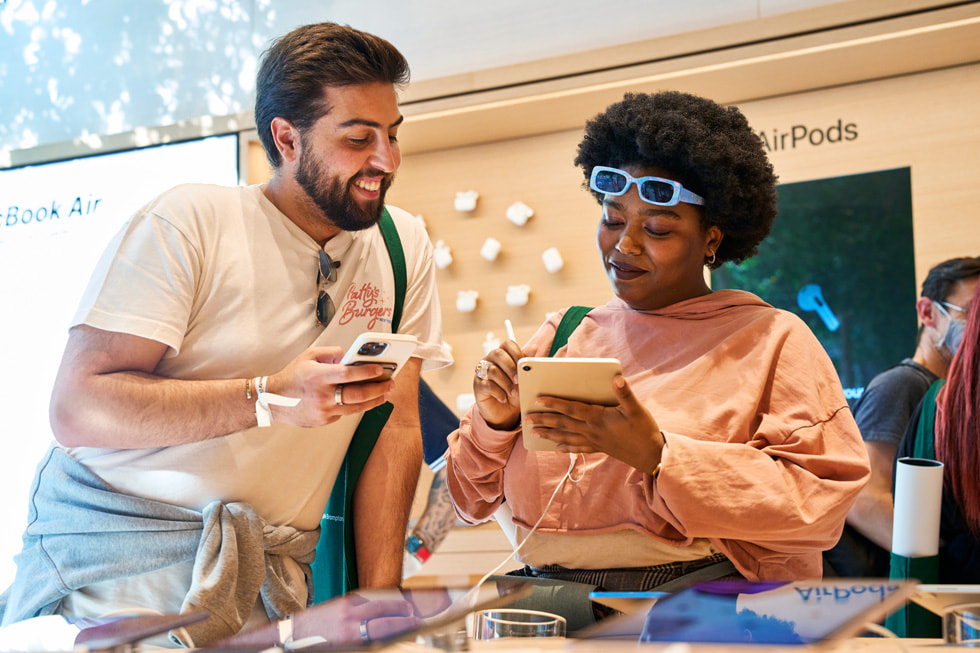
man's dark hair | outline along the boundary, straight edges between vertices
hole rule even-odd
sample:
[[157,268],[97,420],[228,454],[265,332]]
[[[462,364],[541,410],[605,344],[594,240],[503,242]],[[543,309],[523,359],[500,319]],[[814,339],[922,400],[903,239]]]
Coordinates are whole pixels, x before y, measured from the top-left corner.
[[921,295],[937,302],[944,302],[954,290],[957,283],[965,279],[969,279],[980,275],[980,257],[959,257],[942,262],[931,268],[922,284]]
[[406,59],[391,43],[377,36],[343,25],[332,23],[319,23],[300,27],[274,41],[263,55],[257,76],[254,116],[260,140],[271,165],[276,169],[282,161],[271,134],[271,121],[278,116],[292,123],[300,132],[304,132],[329,110],[330,106],[324,87],[338,87],[377,82],[390,83],[397,88],[405,87],[411,75]]
[[[583,168],[586,188],[594,165],[617,167],[632,165],[662,168],[679,177],[678,181],[705,199],[700,213],[702,227],[718,226],[725,234],[710,269],[714,269],[727,261],[740,262],[756,254],[758,245],[769,233],[776,215],[776,178],[759,136],[752,130],[743,114],[735,107],[725,108],[708,99],[685,93],[669,91],[652,94],[628,94],[587,123],[584,138],[579,145],[575,164]],[[604,194],[593,192],[601,203]]]

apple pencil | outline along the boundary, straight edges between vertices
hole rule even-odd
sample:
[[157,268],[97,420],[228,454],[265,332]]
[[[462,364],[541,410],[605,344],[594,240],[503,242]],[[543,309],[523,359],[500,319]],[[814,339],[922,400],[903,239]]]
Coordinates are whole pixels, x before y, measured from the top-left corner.
[[517,342],[513,327],[511,322],[509,319],[505,319],[504,322],[507,338],[512,341]]

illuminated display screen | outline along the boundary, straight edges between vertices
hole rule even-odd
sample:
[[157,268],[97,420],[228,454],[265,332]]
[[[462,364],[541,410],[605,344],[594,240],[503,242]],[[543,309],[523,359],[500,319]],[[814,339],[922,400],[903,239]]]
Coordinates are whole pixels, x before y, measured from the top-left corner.
[[872,377],[915,352],[917,325],[910,168],[891,170],[779,185],[778,216],[770,235],[760,246],[758,255],[738,266],[728,263],[712,273],[712,288],[738,288],[755,293],[770,304],[798,314],[814,332],[835,365],[849,402],[852,406]]
[[0,292],[4,317],[0,322],[0,387],[5,453],[0,485],[4,495],[2,521],[8,525],[0,539],[0,589],[6,588],[14,575],[13,555],[20,550],[20,536],[26,521],[27,495],[36,465],[52,439],[48,419],[48,405],[53,381],[62,355],[70,323],[91,272],[107,243],[134,212],[161,192],[179,183],[194,182],[238,185],[238,134],[221,136],[0,171]]

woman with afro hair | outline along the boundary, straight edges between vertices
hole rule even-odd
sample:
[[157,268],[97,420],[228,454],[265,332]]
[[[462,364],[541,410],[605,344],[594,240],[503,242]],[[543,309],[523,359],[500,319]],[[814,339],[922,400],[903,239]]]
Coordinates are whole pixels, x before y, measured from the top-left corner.
[[[615,298],[579,319],[568,309],[552,314],[526,344],[507,341],[478,364],[473,384],[477,401],[450,439],[448,481],[457,511],[463,521],[512,520],[524,576],[582,583],[608,590],[644,590],[675,587],[695,579],[741,577],[752,580],[813,579],[822,575],[821,552],[836,543],[849,507],[869,476],[867,456],[834,368],[818,341],[801,320],[742,290],[710,290],[703,270],[753,257],[776,217],[776,179],[760,140],[739,111],[690,94],[630,94],[588,122],[575,161],[601,208],[595,240]],[[620,403],[611,407],[543,397],[538,402],[558,412],[529,414],[535,436],[557,443],[557,452],[528,451],[522,443],[516,361],[525,356],[547,356],[565,329],[553,356],[619,358],[624,372],[612,382]]]

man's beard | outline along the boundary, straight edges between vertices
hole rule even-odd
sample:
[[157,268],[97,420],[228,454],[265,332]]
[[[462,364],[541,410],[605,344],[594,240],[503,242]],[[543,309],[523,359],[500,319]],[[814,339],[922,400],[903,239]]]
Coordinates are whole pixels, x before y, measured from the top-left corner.
[[371,202],[367,208],[362,208],[353,198],[348,188],[351,182],[345,185],[338,178],[327,178],[320,159],[313,154],[308,146],[304,145],[296,175],[297,182],[330,223],[345,231],[354,231],[366,229],[378,223],[383,211],[385,194],[391,183],[391,177],[379,171],[366,171],[368,176],[382,175],[379,199]]

